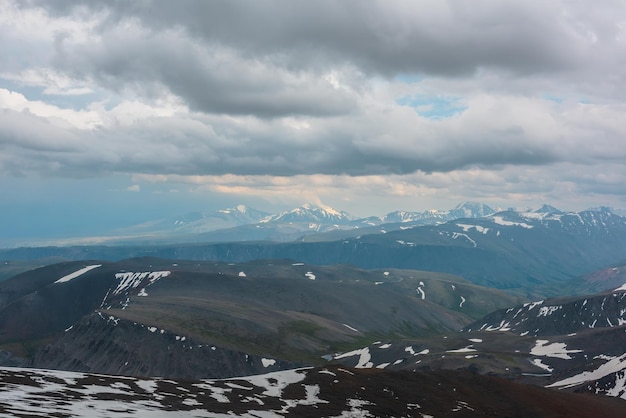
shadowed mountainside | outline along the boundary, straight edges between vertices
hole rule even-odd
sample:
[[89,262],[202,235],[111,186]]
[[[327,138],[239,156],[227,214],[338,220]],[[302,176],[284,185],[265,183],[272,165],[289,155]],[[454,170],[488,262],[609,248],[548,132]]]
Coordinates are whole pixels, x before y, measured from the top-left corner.
[[[368,271],[347,266],[313,266],[287,260],[260,261],[236,264],[143,258],[114,263],[97,261],[63,263],[25,273],[0,284],[0,347],[16,356],[31,358],[25,364],[93,372],[171,375],[180,372],[177,377],[225,376],[216,362],[206,360],[219,350],[223,357],[243,361],[240,367],[231,367],[235,374],[251,373],[241,354],[255,356],[255,372],[284,368],[288,364],[314,364],[322,361],[320,356],[373,341],[383,336],[398,338],[425,336],[458,329],[493,310],[516,303],[519,299],[500,291],[479,287],[457,277],[435,273],[398,270]],[[199,367],[179,367],[182,358]],[[215,365],[212,372],[201,364]],[[159,350],[169,353],[169,357],[159,356]],[[263,357],[271,366],[261,367]]]

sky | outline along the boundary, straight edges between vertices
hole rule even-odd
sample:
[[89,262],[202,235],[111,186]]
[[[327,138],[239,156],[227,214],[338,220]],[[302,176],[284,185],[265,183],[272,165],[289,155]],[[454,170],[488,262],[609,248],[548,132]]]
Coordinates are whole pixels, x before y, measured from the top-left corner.
[[532,207],[547,203],[568,211],[603,205],[626,209],[626,1],[526,0],[302,1],[298,0],[160,1],[1,0],[0,9],[0,238],[97,233],[153,219],[194,211],[212,211],[242,203],[271,213],[310,203],[342,209],[356,216],[381,215],[394,210],[449,209],[464,201],[477,201],[496,207]]

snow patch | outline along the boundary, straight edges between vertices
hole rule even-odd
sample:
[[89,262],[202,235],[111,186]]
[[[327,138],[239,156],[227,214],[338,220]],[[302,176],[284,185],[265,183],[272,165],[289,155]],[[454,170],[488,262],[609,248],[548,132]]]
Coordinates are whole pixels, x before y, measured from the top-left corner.
[[583,350],[566,350],[566,344],[558,342],[552,343],[549,344],[549,340],[536,340],[536,345],[531,349],[530,354],[536,356],[542,356],[558,358],[565,359],[573,359],[569,354],[582,352]]
[[471,238],[466,234],[462,233],[453,232],[452,238],[455,239],[459,238],[460,237],[464,238],[470,242],[473,246],[473,247],[477,247],[477,243]]
[[262,358],[261,361],[264,367],[266,368],[276,364],[276,360],[274,359],[272,359]]
[[613,373],[619,372],[626,369],[626,353],[618,357],[612,359],[592,371],[586,371],[562,380],[558,381],[546,386],[547,387],[571,387],[586,382],[600,379]]
[[64,283],[76,278],[84,274],[89,271],[102,266],[101,264],[96,264],[98,265],[90,265],[83,268],[79,270],[65,276],[64,276],[53,283]]
[[541,307],[537,316],[537,317],[541,317],[542,316],[546,317],[563,308],[559,305],[556,306],[545,306]]
[[553,371],[553,368],[548,365],[544,364],[541,359],[532,359],[531,362],[534,365],[550,373]]
[[521,222],[517,222],[507,221],[502,218],[504,217],[498,216],[493,216],[492,218],[494,223],[505,226],[519,226],[526,229],[532,229],[533,227],[534,226]]
[[457,224],[456,224],[458,226],[463,229],[463,232],[467,232],[471,229],[474,229],[479,232],[486,235],[490,228],[486,228],[482,226],[478,225]]
[[344,323],[343,325],[342,323],[342,325],[355,332],[361,332],[355,328],[348,325]]
[[463,348],[452,350],[446,350],[447,353],[462,353],[474,352],[478,351],[474,348],[473,349],[473,345],[469,345],[469,346]]
[[112,294],[117,295],[127,290],[139,287],[145,279],[148,279],[148,283],[143,287],[147,287],[162,278],[170,275],[171,271],[156,271],[154,272],[130,272],[116,273],[115,276],[120,282]]
[[370,361],[371,359],[371,355],[368,346],[364,348],[355,350],[342,354],[335,356],[335,359],[339,359],[351,357],[359,355],[359,359],[357,364],[354,368],[372,368],[374,364]]
[[626,283],[621,286],[613,290],[616,291],[626,291]]
[[406,348],[405,346],[405,351],[414,356],[421,355],[425,355],[430,353],[429,349],[425,349],[419,352],[415,352],[412,346],[407,346]]

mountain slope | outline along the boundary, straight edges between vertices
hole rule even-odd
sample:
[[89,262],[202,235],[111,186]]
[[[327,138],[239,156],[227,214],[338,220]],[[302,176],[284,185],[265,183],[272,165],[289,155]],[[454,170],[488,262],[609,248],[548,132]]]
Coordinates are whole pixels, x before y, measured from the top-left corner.
[[[458,329],[492,310],[515,303],[518,299],[499,291],[479,287],[452,276],[416,271],[367,271],[345,266],[312,266],[285,260],[259,261],[242,264],[177,261],[146,258],[115,262],[67,263],[33,271],[0,284],[0,296],[5,295],[7,300],[0,308],[0,348],[31,359],[29,364],[41,367],[108,373],[192,373],[175,376],[190,378],[206,377],[207,367],[216,368],[208,375],[221,376],[225,369],[237,374],[264,371],[262,358],[270,359],[277,369],[301,363],[313,364],[319,362],[321,356],[343,348],[373,341],[383,335],[405,338]],[[226,368],[206,359],[219,354],[231,365]],[[147,363],[136,360],[137,352],[143,352]],[[11,290],[18,284],[23,288],[19,294]],[[131,370],[124,366],[129,362],[137,367]],[[33,349],[46,346],[35,355]],[[163,357],[163,349],[171,357]]]
[[575,298],[539,301],[497,311],[466,327],[459,333],[442,335],[426,339],[382,340],[368,346],[333,356],[336,361],[351,367],[378,368],[397,370],[445,369],[469,371],[503,377],[514,381],[562,390],[600,394],[626,399],[626,290],[620,289],[612,292]]
[[616,263],[610,267],[595,271],[576,278],[562,285],[560,290],[565,294],[579,295],[605,292],[619,287],[626,282],[626,263]]

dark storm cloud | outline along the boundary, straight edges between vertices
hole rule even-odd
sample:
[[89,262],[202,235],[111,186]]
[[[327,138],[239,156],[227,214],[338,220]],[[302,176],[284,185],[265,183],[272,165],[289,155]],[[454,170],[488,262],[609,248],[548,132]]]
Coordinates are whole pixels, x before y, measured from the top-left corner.
[[[417,171],[428,172],[445,172],[469,166],[491,166],[505,164],[543,164],[558,160],[559,156],[543,145],[520,140],[520,132],[491,132],[492,138],[466,139],[455,144],[453,153],[447,138],[436,138],[437,147],[413,137],[399,138],[405,145],[385,143],[384,138],[368,139],[368,125],[357,128],[352,124],[327,130],[314,128],[311,132],[298,132],[277,123],[248,126],[243,124],[237,127],[215,120],[200,120],[185,118],[147,118],[128,126],[87,131],[61,128],[50,123],[44,118],[26,112],[0,112],[0,145],[8,151],[0,160],[0,165],[5,174],[17,174],[34,170],[50,175],[89,176],[119,172],[151,174],[214,175],[229,173],[243,175],[266,175],[291,176],[301,174],[341,174],[358,175],[381,174],[405,174]],[[498,145],[503,139],[511,144],[505,147]],[[370,124],[375,125],[382,122],[373,120]]]
[[280,67],[256,60],[247,60],[231,52],[195,44],[175,32],[154,34],[141,34],[130,39],[122,32],[115,31],[99,42],[77,47],[57,60],[57,65],[77,77],[86,74],[96,80],[99,84],[118,91],[130,88],[147,97],[159,95],[161,85],[183,98],[191,109],[209,113],[252,114],[261,117],[269,117],[304,114],[318,116],[346,113],[355,107],[354,99],[343,93],[335,91],[330,85],[307,77],[290,74]]
[[[610,36],[611,29],[598,27],[604,22],[585,20],[585,5],[581,10],[565,11],[560,3],[505,1],[381,1],[364,4],[359,1],[229,1],[185,1],[173,2],[164,0],[135,2],[122,1],[110,2],[104,7],[101,2],[85,2],[93,8],[110,7],[109,17],[101,29],[105,31],[119,22],[132,17],[140,20],[147,27],[158,30],[180,27],[197,39],[234,48],[252,56],[270,56],[294,68],[323,67],[341,61],[357,64],[363,71],[391,75],[405,72],[456,75],[470,74],[483,67],[494,67],[521,73],[562,70],[583,63],[593,45],[587,35],[596,28]],[[77,2],[45,2],[39,3],[54,12],[69,13],[77,9]]]
[[506,75],[502,85],[514,90],[513,77],[548,77],[549,81],[534,80],[558,91],[551,78],[559,76],[560,86],[576,85],[587,95],[601,89],[618,96],[624,58],[614,53],[620,30],[609,10],[600,14],[593,5],[538,1],[379,1],[365,4],[357,0],[337,1],[177,1],[155,0],[150,1],[33,1],[53,15],[83,19],[91,12],[103,17],[93,32],[97,35],[88,42],[72,43],[71,34],[59,33],[55,66],[79,79],[93,80],[118,92],[132,90],[149,98],[164,89],[182,98],[192,109],[204,112],[255,116],[266,118],[294,115],[326,116],[352,113],[357,106],[358,82],[354,84],[351,92],[333,88],[325,78],[328,72],[349,67],[357,75],[391,77],[400,76],[472,77],[484,71],[497,71]]

